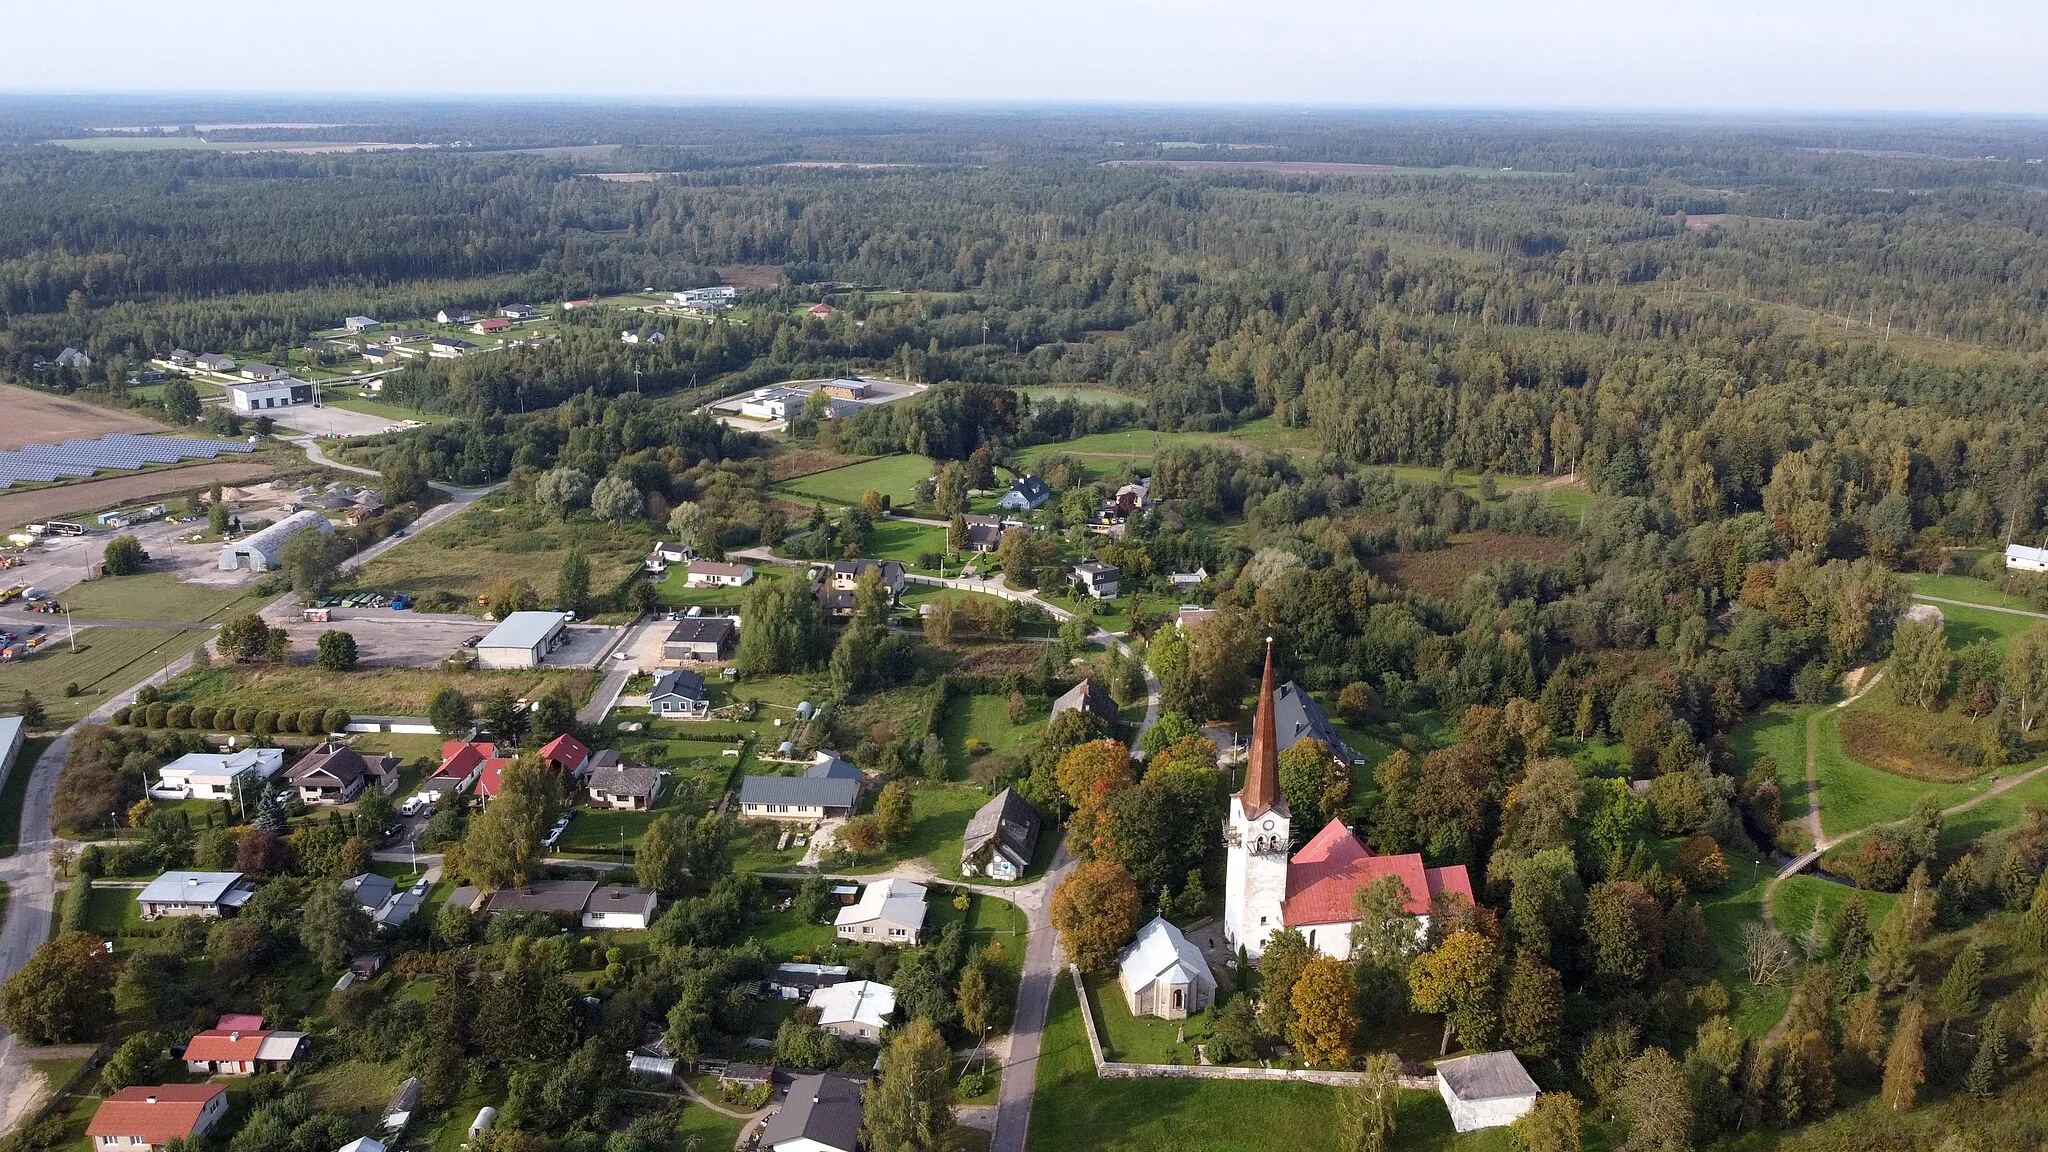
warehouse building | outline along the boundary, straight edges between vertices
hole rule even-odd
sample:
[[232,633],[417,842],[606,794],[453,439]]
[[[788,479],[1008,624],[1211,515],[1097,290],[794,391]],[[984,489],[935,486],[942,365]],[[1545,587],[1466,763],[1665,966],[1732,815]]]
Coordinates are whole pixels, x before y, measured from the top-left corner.
[[333,527],[322,511],[308,509],[297,512],[243,539],[230,542],[223,547],[219,567],[223,572],[244,569],[256,572],[273,571],[279,569],[281,551],[288,540],[302,531],[310,529],[332,534]]
[[526,611],[510,613],[476,648],[478,663],[484,669],[500,669],[537,667],[556,644],[568,620],[567,614],[559,612]]
[[242,414],[314,402],[313,384],[288,377],[233,383],[226,386],[234,410]]

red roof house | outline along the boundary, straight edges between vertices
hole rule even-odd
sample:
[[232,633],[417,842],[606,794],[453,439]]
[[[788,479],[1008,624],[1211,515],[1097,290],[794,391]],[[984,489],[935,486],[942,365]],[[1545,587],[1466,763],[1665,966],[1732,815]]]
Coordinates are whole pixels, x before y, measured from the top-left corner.
[[505,767],[513,762],[513,758],[495,756],[482,762],[480,773],[475,789],[476,795],[487,800],[496,796],[502,787],[502,773]]
[[822,318],[834,314],[836,310],[829,304],[821,302],[811,307],[808,311],[809,315]]
[[592,750],[571,735],[564,734],[540,748],[540,756],[570,776],[581,776],[588,766]]
[[488,742],[474,742],[448,741],[443,744],[442,763],[430,779],[452,783],[458,787],[471,787],[476,784],[484,763],[497,754],[495,744]]
[[190,1072],[198,1074],[246,1074],[256,1072],[256,1061],[267,1033],[260,1031],[226,1031],[218,1029],[197,1033],[188,1044],[183,1057]]
[[472,331],[478,334],[489,334],[506,331],[511,327],[511,321],[503,318],[486,318],[478,321],[472,325]]
[[125,1087],[105,1099],[95,1113],[87,1131],[96,1148],[134,1150],[146,1148],[160,1150],[173,1141],[192,1138],[208,1132],[227,1111],[228,1099],[225,1087],[216,1083]]

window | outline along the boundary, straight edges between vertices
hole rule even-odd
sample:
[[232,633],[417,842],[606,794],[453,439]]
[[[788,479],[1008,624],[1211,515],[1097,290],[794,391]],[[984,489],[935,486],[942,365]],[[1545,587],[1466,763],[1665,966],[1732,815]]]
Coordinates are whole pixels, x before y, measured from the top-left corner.
[[893,937],[902,937],[908,934],[906,929],[898,928],[891,928],[889,934]]
[[1184,990],[1176,988],[1172,993],[1172,1005],[1175,1010],[1180,1010],[1184,1008]]
[[872,925],[867,925],[862,927],[863,934],[872,935],[874,930]]

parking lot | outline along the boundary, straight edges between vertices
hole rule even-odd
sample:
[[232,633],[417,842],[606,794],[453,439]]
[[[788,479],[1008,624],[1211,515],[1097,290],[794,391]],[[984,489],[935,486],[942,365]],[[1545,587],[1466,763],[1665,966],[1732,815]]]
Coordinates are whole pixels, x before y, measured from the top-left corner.
[[316,648],[319,635],[333,629],[347,632],[356,638],[360,667],[439,667],[462,648],[466,638],[489,632],[491,625],[469,617],[434,615],[387,609],[330,609],[330,622],[322,623],[287,617],[274,621],[288,630],[294,652],[311,654]]
[[562,630],[557,647],[545,656],[542,664],[547,667],[590,667],[598,663],[620,629],[593,625],[569,625]]
[[316,436],[350,437],[374,435],[401,428],[400,422],[386,417],[328,405],[301,405],[290,408],[264,412],[282,426]]

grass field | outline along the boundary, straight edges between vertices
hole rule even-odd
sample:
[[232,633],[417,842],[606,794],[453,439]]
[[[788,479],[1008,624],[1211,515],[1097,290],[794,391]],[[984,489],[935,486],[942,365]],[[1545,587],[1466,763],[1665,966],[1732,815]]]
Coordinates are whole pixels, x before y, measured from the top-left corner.
[[1808,807],[1804,774],[1805,752],[1805,720],[1810,711],[1778,708],[1757,715],[1737,726],[1730,735],[1741,768],[1746,773],[1757,756],[1770,755],[1776,763],[1784,820],[1791,821],[1804,817]]
[[564,551],[582,546],[590,563],[590,589],[602,596],[640,567],[653,538],[646,527],[609,525],[581,513],[567,521],[554,520],[533,509],[508,504],[502,495],[485,499],[421,533],[409,544],[377,556],[349,579],[349,588],[430,595],[441,592],[439,609],[480,613],[475,599],[501,578],[527,579],[537,591],[543,604],[550,604]]
[[1034,400],[1047,401],[1063,401],[1068,400],[1091,405],[1120,405],[1143,406],[1144,401],[1139,397],[1104,386],[1087,384],[1062,384],[1058,385],[1037,385],[1020,388],[1021,392]]
[[[1781,881],[1773,894],[1772,910],[1780,931],[1796,941],[1804,937],[1810,927],[1816,905],[1821,908],[1824,924],[1830,924],[1858,890],[1808,874],[1800,874]],[[1896,894],[1864,890],[1863,896],[1870,915],[1870,926],[1873,932],[1880,926],[1899,898]]]
[[899,560],[908,566],[914,565],[919,556],[928,553],[946,554],[948,529],[937,526],[892,520],[878,525],[873,529],[870,545],[863,555],[868,557]]
[[702,606],[708,608],[742,605],[749,588],[762,581],[776,581],[795,578],[799,573],[795,568],[776,564],[755,564],[755,580],[742,588],[720,587],[690,587],[687,582],[687,574],[683,565],[672,566],[655,585],[661,604],[668,607]]
[[[195,629],[106,627],[81,629],[76,636],[77,651],[72,651],[61,631],[31,655],[19,661],[0,664],[0,699],[18,698],[22,691],[32,691],[43,701],[51,726],[63,726],[79,719],[105,700],[198,647],[210,633]],[[82,695],[66,698],[61,692],[66,683],[78,683]]]
[[18,849],[23,807],[28,784],[35,764],[53,740],[48,737],[37,737],[24,740],[4,786],[0,786],[0,857],[12,856]]
[[532,698],[560,683],[579,704],[590,692],[597,674],[591,669],[446,672],[395,668],[366,669],[348,673],[329,673],[309,665],[277,666],[221,666],[195,670],[175,678],[166,691],[166,699],[196,703],[277,708],[340,707],[356,714],[393,715],[422,715],[432,694],[442,687],[454,687],[474,699],[497,690]]
[[[2007,792],[1989,798],[1967,811],[1949,816],[1944,822],[1941,840],[1945,847],[1962,845],[1999,830],[2018,827],[2025,822],[2027,804],[2048,807],[2048,772],[2043,774]],[[2005,776],[2016,776],[2033,769],[2037,763],[2025,766],[2003,769]]]
[[120,620],[151,620],[184,623],[214,623],[244,611],[255,611],[264,601],[244,587],[208,585],[182,582],[171,572],[154,572],[122,577],[104,577],[79,584],[62,595],[61,600],[77,617]]
[[1062,455],[1082,458],[1093,473],[1113,472],[1124,462],[1147,467],[1159,451],[1168,446],[1181,447],[1223,439],[1224,435],[1215,433],[1164,433],[1148,429],[1132,429],[1120,431],[1097,433],[1065,441],[1026,447],[1015,454],[1019,465],[1028,468],[1033,467],[1049,456]]
[[[2034,610],[2031,604],[2022,597],[2010,595],[1993,585],[1969,576],[1954,574],[1941,575],[1923,574],[1912,577],[1913,592],[1919,594],[1980,604]],[[1942,605],[1945,612],[1949,606]]]
[[1759,987],[1749,984],[1742,961],[1742,934],[1747,924],[1762,922],[1762,895],[1773,870],[1769,862],[1734,853],[1729,853],[1730,879],[1724,890],[1701,902],[1701,910],[1718,951],[1716,976],[1733,996],[1733,1021],[1746,1037],[1761,1037],[1783,1015],[1790,999],[1791,986]]
[[[1175,1079],[1098,1079],[1094,1072],[1071,980],[1062,976],[1055,984],[1037,1075],[1028,1146],[1034,1152],[1088,1149],[1092,1152],[1336,1152],[1343,1147],[1340,1089],[1309,1084],[1199,1081]],[[1503,1152],[1512,1147],[1506,1130],[1487,1130],[1465,1137],[1456,1137],[1442,1102],[1433,1092],[1403,1092],[1392,1149],[1408,1152]]]
[[2023,632],[2048,624],[2048,620],[2006,612],[1944,604],[1938,606],[1943,614],[1948,645],[1952,649],[1959,649],[1979,641],[1989,641],[2002,647],[2005,641]]
[[973,813],[990,799],[980,789],[956,785],[914,784],[911,830],[901,842],[891,845],[885,858],[854,867],[851,872],[866,873],[886,870],[899,860],[922,858],[942,877],[958,878],[960,857],[965,828]]
[[1963,784],[1937,784],[1896,775],[1855,761],[1842,750],[1837,714],[1831,711],[1819,721],[1816,760],[1823,830],[1832,836],[1908,816],[1921,797],[1936,794],[1947,807],[1982,793],[1989,785],[1989,776]]
[[777,488],[787,494],[839,504],[859,503],[866,491],[875,490],[889,497],[893,506],[906,507],[915,503],[915,486],[932,473],[934,463],[929,457],[905,454],[879,458],[794,478],[781,483]]
[[1008,718],[1008,699],[997,694],[956,694],[949,700],[941,730],[948,760],[949,775],[955,779],[966,779],[968,767],[976,758],[968,753],[966,745],[969,740],[979,740],[996,753],[1012,752],[1036,733],[1047,717],[1050,705],[1034,701],[1022,723],[1012,725]]

